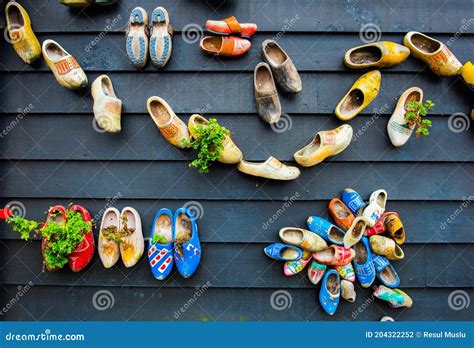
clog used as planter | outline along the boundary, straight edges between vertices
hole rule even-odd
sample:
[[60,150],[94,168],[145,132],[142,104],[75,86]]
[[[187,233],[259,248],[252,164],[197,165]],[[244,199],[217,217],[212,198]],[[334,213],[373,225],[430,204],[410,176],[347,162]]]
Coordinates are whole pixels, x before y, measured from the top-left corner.
[[94,116],[97,123],[101,128],[110,133],[117,133],[121,131],[121,118],[122,102],[116,95],[110,78],[106,75],[101,75],[92,83],[91,92],[94,101],[93,108]]
[[177,210],[174,215],[174,225],[175,229],[174,238],[174,258],[178,271],[182,277],[187,278],[191,277],[194,274],[198,267],[201,259],[201,249],[196,218],[192,211],[184,207]]
[[350,188],[346,188],[343,193],[341,198],[343,202],[349,209],[355,217],[356,216],[361,215],[364,207],[365,207],[365,203],[361,196],[357,193],[357,192]]
[[338,198],[335,198],[330,201],[329,206],[329,211],[335,222],[338,227],[345,231],[347,231],[351,226],[355,218],[353,214],[345,204]]
[[140,7],[135,7],[131,13],[128,26],[126,30],[126,49],[127,55],[130,61],[135,67],[140,68],[144,67],[146,64],[148,56],[148,16],[146,11]]
[[303,250],[303,256],[298,260],[292,261],[288,261],[284,263],[284,274],[287,276],[292,276],[301,272],[312,259],[312,255],[310,251]]
[[375,279],[376,273],[374,265],[372,259],[372,253],[369,245],[369,241],[366,237],[362,237],[360,241],[354,246],[355,253],[356,255],[353,261],[354,266],[356,275],[361,285],[365,288],[369,287]]
[[392,67],[405,61],[410,54],[410,50],[405,46],[393,42],[385,41],[378,41],[380,42],[369,43],[361,46],[355,47],[347,51],[344,57],[344,62],[347,67],[355,69],[372,68],[385,68]]
[[47,39],[42,43],[42,52],[45,61],[53,73],[56,79],[61,86],[71,89],[79,89],[87,86],[88,80],[86,75],[74,57],[69,54],[63,47],[53,40]]
[[148,112],[165,139],[171,144],[184,150],[186,147],[183,143],[184,141],[189,142],[190,136],[187,126],[174,112],[165,100],[157,96],[153,96],[147,99],[147,108]]
[[404,227],[398,214],[396,213],[390,213],[386,215],[385,220],[386,231],[395,242],[399,245],[405,244],[404,243],[406,239],[406,233]]
[[[55,222],[59,224],[57,225],[64,227],[67,221],[66,218],[66,209],[61,205],[52,206],[48,211],[46,220],[43,226],[44,228],[48,223]],[[41,251],[43,259],[43,263],[48,271],[55,271],[59,269],[59,267],[50,268],[44,261],[45,250],[48,248],[48,242],[43,236],[42,240]]]
[[223,35],[239,35],[245,37],[250,37],[256,33],[257,29],[257,25],[254,23],[239,23],[235,17],[232,16],[222,20],[207,20],[205,26],[208,31],[214,34]]
[[[81,243],[79,243],[69,256],[68,259],[68,264],[71,270],[75,272],[78,272],[82,270],[89,264],[92,259],[94,255],[95,249],[95,244],[93,232],[91,223],[90,231],[84,231],[84,237]],[[82,217],[85,222],[89,222],[93,220],[89,212],[83,207],[79,205],[74,205],[69,208],[70,211],[77,211]]]
[[200,47],[205,53],[212,54],[218,56],[236,57],[245,54],[251,48],[251,44],[249,40],[243,38],[230,36],[229,37],[215,36],[207,36],[202,38],[200,42]]
[[335,270],[331,269],[326,272],[323,279],[319,295],[319,299],[322,307],[327,314],[332,315],[336,312],[339,303],[341,291],[341,282],[339,274]]
[[390,263],[386,257],[379,255],[372,254],[372,261],[374,265],[378,279],[386,286],[391,288],[395,288],[399,286],[400,280],[398,275],[394,268]]
[[412,300],[406,293],[399,289],[391,289],[383,285],[379,285],[374,291],[373,295],[378,298],[389,302],[390,307],[395,308],[405,307],[410,308],[414,302]]
[[249,175],[270,179],[277,180],[293,180],[299,177],[300,171],[297,167],[289,166],[285,165],[275,158],[271,156],[264,162],[251,162],[243,160],[238,164],[237,168],[239,171]]
[[[239,163],[242,159],[243,155],[241,151],[235,144],[229,134],[227,134],[222,144],[224,148],[220,151],[220,157],[216,160],[219,162],[229,164],[235,164]],[[195,139],[198,135],[196,131],[198,126],[207,127],[208,123],[209,123],[207,119],[197,114],[192,114],[188,122],[188,128],[190,135]]]
[[262,62],[257,64],[254,71],[254,92],[256,103],[258,113],[262,120],[268,123],[273,124],[278,122],[281,116],[281,106],[271,70],[267,63]]
[[413,133],[414,127],[409,125],[405,119],[405,118],[410,102],[417,102],[422,103],[423,99],[423,91],[417,87],[411,87],[404,92],[400,97],[398,101],[395,109],[387,125],[387,132],[391,142],[394,146],[399,147],[405,145]]
[[279,86],[284,92],[291,93],[299,93],[302,89],[302,83],[301,78],[292,60],[276,41],[272,40],[265,40],[262,44],[263,56],[264,60],[268,63],[272,71],[276,81]]
[[355,255],[355,251],[352,249],[345,249],[344,247],[338,246],[334,244],[323,250],[317,252],[313,254],[314,259],[318,262],[324,264],[332,266],[343,266],[349,263],[354,259]]
[[395,243],[392,239],[382,236],[378,235],[370,236],[370,246],[373,252],[377,253],[375,254],[386,256],[390,260],[399,260],[404,258],[404,253],[400,246]]
[[367,73],[358,78],[346,94],[337,105],[335,111],[336,115],[340,120],[345,121],[351,120],[366,108],[377,96],[380,88],[381,78],[381,74],[379,70],[374,70]]
[[316,285],[319,283],[323,276],[327,268],[327,266],[319,263],[313,258],[308,268],[308,273],[307,271],[308,278],[312,284]]
[[100,231],[98,241],[98,252],[103,265],[106,268],[110,268],[115,265],[119,258],[120,254],[119,244],[116,240],[112,240],[107,238],[107,234],[118,234],[120,230],[120,213],[117,208],[110,207],[106,209],[103,215],[100,227]]
[[356,299],[356,295],[353,283],[344,279],[342,280],[341,281],[341,297],[347,301],[353,303]]
[[369,205],[366,206],[364,210],[362,215],[365,219],[368,227],[373,227],[377,221],[381,218],[382,214],[384,213],[387,200],[387,193],[384,189],[380,189],[373,192],[370,197],[369,201]]
[[355,218],[351,226],[344,236],[344,247],[346,248],[350,248],[354,245],[359,242],[362,237],[364,236],[366,228],[367,228],[367,224],[364,217],[358,216],[360,217]]
[[159,280],[165,279],[171,271],[174,263],[173,252],[173,214],[168,208],[162,208],[155,215],[150,235],[150,240],[148,248],[148,260],[154,277]]
[[338,272],[341,277],[342,278],[350,282],[354,282],[356,278],[355,272],[353,267],[351,263],[348,263],[348,264],[341,266],[335,266],[335,270]]
[[295,246],[281,243],[274,243],[264,248],[264,253],[270,258],[275,259],[273,260],[293,261],[301,259],[303,256],[303,251],[299,248]]
[[469,61],[463,65],[461,72],[461,75],[465,83],[470,89],[474,91],[474,65]]
[[304,229],[292,227],[287,227],[280,229],[279,234],[280,239],[285,243],[297,246],[305,250],[309,251],[313,253],[327,248],[327,243],[317,234]]
[[307,225],[309,230],[315,233],[331,244],[335,244],[341,246],[343,245],[343,240],[345,232],[344,231],[328,221],[322,218],[314,216],[310,216],[307,220]]
[[334,156],[345,150],[349,145],[352,139],[353,131],[352,127],[346,124],[332,130],[317,132],[312,141],[302,149],[297,151],[294,155],[296,162],[302,166],[307,167],[313,166],[318,164],[325,160],[326,158]]
[[119,247],[122,260],[124,264],[127,268],[135,265],[139,260],[143,254],[144,250],[144,240],[142,232],[142,227],[140,215],[138,213],[133,207],[124,207],[121,212],[121,231],[126,235],[121,238]]
[[32,29],[29,15],[23,7],[18,2],[8,2],[5,9],[5,16],[7,24],[7,28],[8,36],[16,53],[24,62],[29,64],[41,56],[41,46],[37,38]]
[[159,68],[164,67],[168,62],[171,55],[172,47],[172,42],[173,28],[170,23],[168,12],[164,7],[156,7],[152,13],[149,49],[150,57],[154,65]]
[[440,41],[418,32],[412,31],[406,34],[404,38],[404,45],[408,47],[414,57],[420,59],[426,63],[433,72],[439,76],[445,77],[458,75],[461,73],[462,65],[445,44]]

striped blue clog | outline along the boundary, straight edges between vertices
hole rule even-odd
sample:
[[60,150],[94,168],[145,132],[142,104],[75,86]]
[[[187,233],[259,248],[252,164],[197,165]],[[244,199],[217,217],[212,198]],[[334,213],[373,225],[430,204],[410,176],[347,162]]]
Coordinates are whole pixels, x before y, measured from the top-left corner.
[[126,51],[130,61],[135,67],[140,68],[144,67],[147,61],[148,47],[148,16],[145,10],[141,7],[137,7],[132,10],[129,21],[126,38]]
[[154,65],[159,68],[165,67],[170,57],[172,49],[172,36],[173,30],[169,20],[169,16],[167,10],[162,7],[156,7],[152,13],[151,28],[149,53],[150,51],[150,57]]

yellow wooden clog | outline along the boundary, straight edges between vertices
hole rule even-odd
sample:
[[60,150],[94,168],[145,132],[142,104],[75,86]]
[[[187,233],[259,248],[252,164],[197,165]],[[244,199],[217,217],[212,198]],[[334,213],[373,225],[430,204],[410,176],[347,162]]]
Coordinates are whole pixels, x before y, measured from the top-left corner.
[[404,38],[404,45],[408,47],[414,57],[420,59],[426,63],[435,74],[444,77],[460,75],[462,65],[458,59],[453,54],[444,43],[421,33],[412,31],[406,34]]
[[[235,164],[239,163],[242,159],[243,155],[241,151],[235,144],[230,136],[231,135],[226,135],[225,139],[223,143],[224,148],[220,151],[220,156],[216,161],[227,164]],[[197,114],[192,114],[188,122],[188,128],[190,133],[193,138],[197,138],[198,136],[196,130],[199,125],[206,127],[209,123],[207,119]]]
[[9,38],[18,56],[25,62],[29,64],[41,56],[41,46],[32,29],[29,15],[23,7],[18,2],[10,2],[6,5],[5,14]]
[[404,46],[393,42],[385,41],[380,41],[352,48],[345,53],[344,62],[347,67],[355,69],[369,68],[374,67],[381,68],[392,67],[405,61],[410,54],[410,50]]
[[335,111],[336,115],[340,120],[345,121],[351,120],[366,108],[375,98],[378,94],[381,80],[381,74],[379,70],[374,70],[363,75],[353,84],[351,88],[342,99],[337,106]]
[[469,61],[463,65],[461,72],[461,75],[465,83],[470,89],[474,91],[474,65]]

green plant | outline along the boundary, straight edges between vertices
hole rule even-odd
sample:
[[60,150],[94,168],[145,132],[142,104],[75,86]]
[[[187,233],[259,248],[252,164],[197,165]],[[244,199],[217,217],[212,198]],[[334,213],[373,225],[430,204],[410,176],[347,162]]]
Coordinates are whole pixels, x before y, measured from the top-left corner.
[[167,243],[167,239],[163,236],[158,235],[154,235],[152,239],[152,243],[166,244]]
[[417,137],[421,135],[428,136],[430,133],[428,128],[432,127],[432,123],[430,120],[423,118],[427,115],[428,111],[432,110],[436,105],[430,100],[425,100],[427,101],[423,104],[417,101],[410,102],[408,105],[407,111],[405,115],[405,119],[408,124],[411,128],[417,127],[416,132]]
[[200,124],[196,126],[195,131],[196,135],[192,141],[183,140],[183,145],[187,147],[192,147],[193,149],[198,151],[198,156],[188,165],[191,167],[198,168],[199,173],[208,173],[210,164],[218,159],[222,150],[224,149],[223,143],[229,132],[226,128],[219,125],[216,119],[210,118],[208,124],[204,125]]

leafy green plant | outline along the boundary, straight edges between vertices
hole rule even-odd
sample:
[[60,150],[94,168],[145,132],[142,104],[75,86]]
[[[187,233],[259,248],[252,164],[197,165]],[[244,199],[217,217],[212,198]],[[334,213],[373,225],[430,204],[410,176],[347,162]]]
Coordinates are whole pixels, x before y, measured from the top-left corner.
[[430,135],[429,129],[432,125],[432,122],[430,120],[423,118],[427,115],[428,111],[432,110],[436,105],[430,100],[425,100],[427,101],[423,104],[417,101],[410,102],[408,105],[407,111],[405,115],[405,119],[408,124],[411,128],[417,127],[415,135],[418,137],[421,135],[426,136]]
[[196,135],[192,141],[183,140],[183,145],[187,147],[192,147],[193,149],[198,151],[198,156],[188,165],[191,167],[198,168],[199,173],[208,173],[210,164],[218,159],[222,150],[224,149],[223,143],[229,132],[226,128],[219,125],[216,119],[211,118],[206,126],[201,124],[196,126],[195,131]]
[[152,239],[152,243],[166,244],[167,243],[167,239],[163,236],[158,235],[154,235]]

